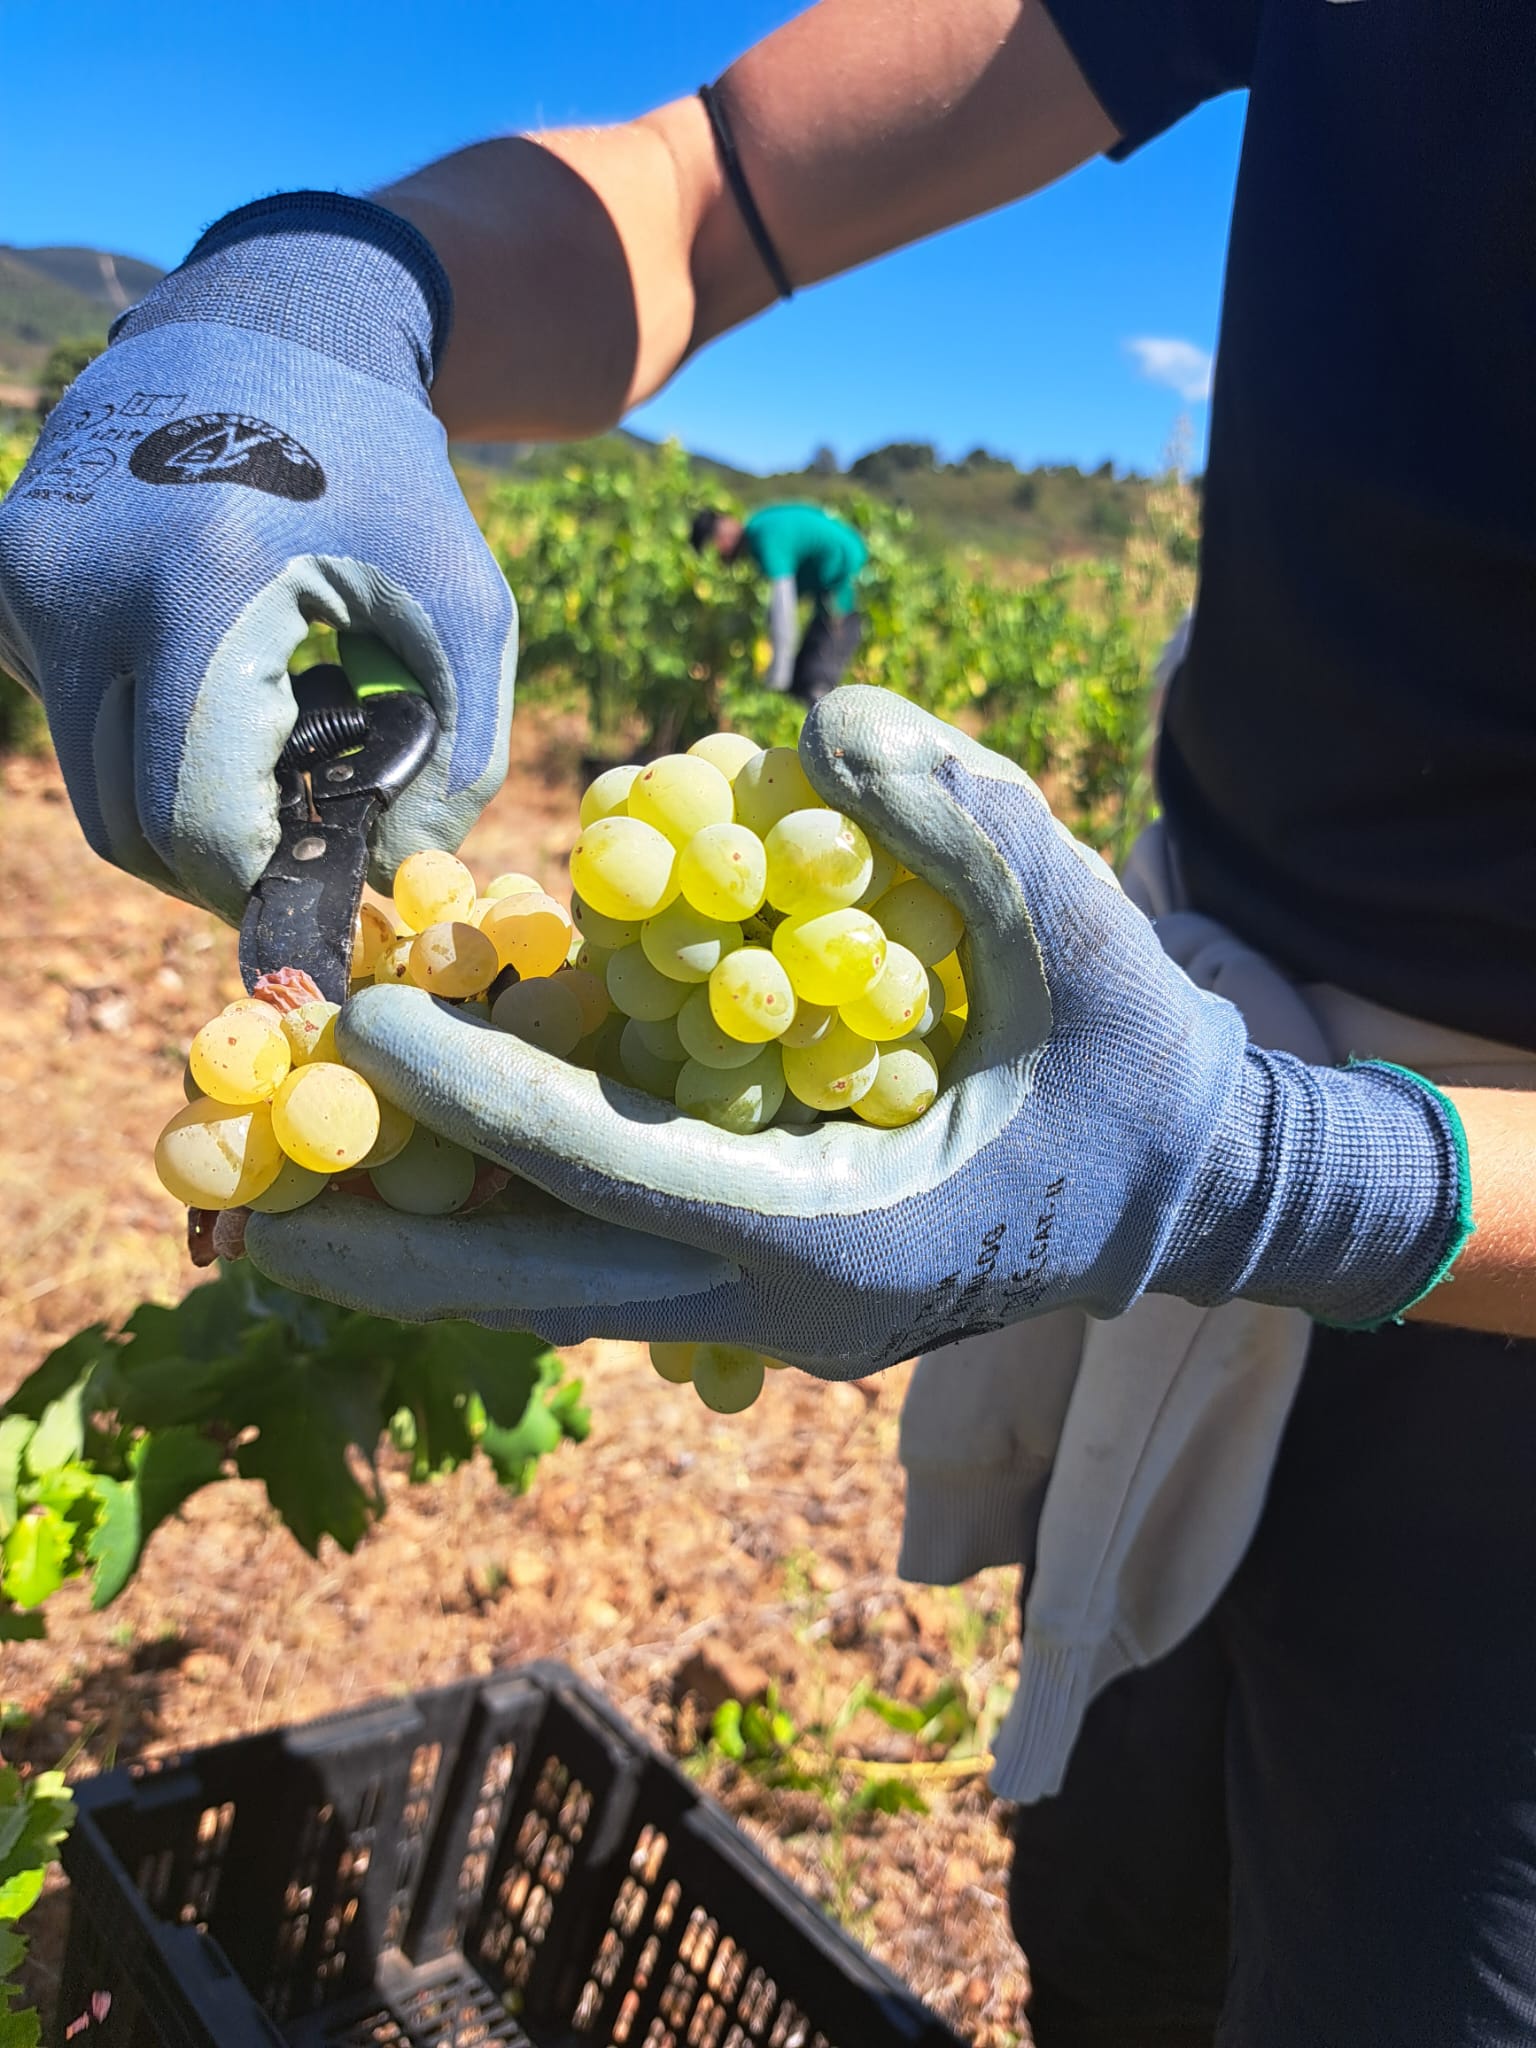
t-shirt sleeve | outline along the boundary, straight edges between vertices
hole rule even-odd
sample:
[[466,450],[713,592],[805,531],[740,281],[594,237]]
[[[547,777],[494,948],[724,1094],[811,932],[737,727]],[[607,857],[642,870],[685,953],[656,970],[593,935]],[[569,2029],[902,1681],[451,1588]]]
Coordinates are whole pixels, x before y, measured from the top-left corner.
[[1156,137],[1201,103],[1249,83],[1264,0],[1045,0],[1045,5],[1099,103],[1120,130],[1121,142],[1108,153],[1119,160]]

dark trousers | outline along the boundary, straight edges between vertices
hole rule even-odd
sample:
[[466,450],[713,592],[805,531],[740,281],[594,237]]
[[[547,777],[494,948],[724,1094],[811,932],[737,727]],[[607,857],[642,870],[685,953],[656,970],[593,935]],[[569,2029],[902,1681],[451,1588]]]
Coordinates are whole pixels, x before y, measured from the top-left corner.
[[1012,1918],[1036,1984],[1030,2017],[1039,2048],[1529,2048],[1536,2039],[1536,1345],[1409,1325],[1366,1335],[1318,1330],[1257,1534],[1215,1613],[1170,1657],[1115,1684],[1093,1705],[1060,1796],[1017,1813]]
[[817,702],[839,684],[862,639],[863,619],[857,612],[835,613],[819,610],[813,616],[797,654],[789,692],[809,705]]

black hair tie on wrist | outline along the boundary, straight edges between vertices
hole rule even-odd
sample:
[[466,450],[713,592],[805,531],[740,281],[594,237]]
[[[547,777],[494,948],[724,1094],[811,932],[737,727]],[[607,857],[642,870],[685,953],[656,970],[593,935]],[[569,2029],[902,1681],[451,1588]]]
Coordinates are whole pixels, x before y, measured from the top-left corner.
[[725,175],[751,239],[781,299],[792,299],[794,291],[753,197],[740,164],[734,139],[716,86],[703,85],[697,91],[710,121]]

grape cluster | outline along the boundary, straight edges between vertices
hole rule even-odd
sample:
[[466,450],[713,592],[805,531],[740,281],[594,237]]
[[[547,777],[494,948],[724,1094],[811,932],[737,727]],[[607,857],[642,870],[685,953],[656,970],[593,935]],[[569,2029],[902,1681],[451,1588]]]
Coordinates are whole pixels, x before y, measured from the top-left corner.
[[[717,732],[681,753],[601,773],[582,797],[569,912],[526,874],[501,874],[480,890],[465,863],[440,850],[412,854],[396,872],[391,905],[363,904],[354,931],[351,986],[406,982],[554,1055],[671,1101],[682,1111],[740,1135],[848,1115],[886,1129],[912,1122],[936,1099],[940,1073],[965,1031],[967,993],[956,950],[964,925],[957,909],[814,792],[792,748],[762,749],[742,735]],[[190,1049],[186,1107],[170,1120],[155,1150],[161,1182],[193,1212],[299,1208],[333,1182],[414,1215],[452,1214],[498,1193],[506,1174],[421,1128],[342,1062],[335,1043],[336,1008],[299,972],[283,969],[201,1028]],[[710,1407],[729,1414],[752,1404],[773,1361],[729,1345],[653,1344],[652,1359],[664,1379],[691,1382]]]

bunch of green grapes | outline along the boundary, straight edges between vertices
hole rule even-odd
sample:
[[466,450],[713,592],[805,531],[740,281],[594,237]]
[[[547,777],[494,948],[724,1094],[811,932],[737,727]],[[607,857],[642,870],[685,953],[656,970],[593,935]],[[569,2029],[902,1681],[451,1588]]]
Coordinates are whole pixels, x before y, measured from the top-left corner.
[[[601,773],[582,797],[569,912],[527,874],[501,874],[483,888],[455,855],[424,850],[401,863],[389,903],[364,902],[353,933],[352,991],[373,983],[408,983],[547,1052],[672,1102],[680,1111],[741,1135],[849,1116],[886,1129],[912,1122],[935,1101],[941,1072],[963,1035],[969,1002],[956,950],[964,925],[956,908],[814,793],[792,748],[762,749],[739,734],[715,733],[681,753]],[[187,1102],[161,1133],[155,1163],[165,1187],[194,1213],[299,1208],[332,1184],[414,1215],[447,1215],[492,1198],[507,1183],[504,1171],[421,1128],[343,1063],[335,1042],[336,1010],[305,975],[291,969],[266,977],[196,1034],[187,1066]],[[734,1345],[653,1345],[656,1369],[725,1414],[751,1405],[772,1362]]]

